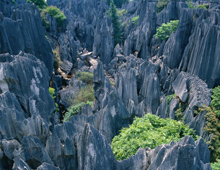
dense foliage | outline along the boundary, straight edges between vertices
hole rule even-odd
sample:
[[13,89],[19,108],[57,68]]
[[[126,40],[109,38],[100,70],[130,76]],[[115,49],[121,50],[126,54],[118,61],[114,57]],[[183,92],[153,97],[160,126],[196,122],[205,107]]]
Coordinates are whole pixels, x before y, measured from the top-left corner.
[[173,32],[175,32],[178,26],[179,20],[173,20],[166,24],[163,23],[161,27],[158,28],[156,33],[155,36],[156,37],[160,39],[160,40],[164,40],[168,38],[169,38],[170,34]]
[[203,129],[206,130],[210,135],[211,133],[211,137],[210,141],[207,142],[211,151],[211,162],[213,162],[217,160],[215,159],[220,159],[220,121],[220,86],[217,87],[213,89],[212,90],[212,100],[210,106],[205,109],[209,112],[206,115],[207,120],[206,121],[206,127]]
[[62,12],[56,7],[54,6],[50,6],[47,8],[47,12],[50,16],[54,16],[56,20],[57,24],[58,29],[59,28],[64,25],[66,18],[66,17],[63,12]]
[[156,116],[152,114],[147,114],[142,118],[135,118],[133,124],[128,128],[123,128],[118,136],[116,136],[113,138],[111,146],[112,146],[113,152],[117,160],[122,160],[130,157],[130,156],[135,154],[140,147],[143,148],[149,147],[152,149],[162,144],[169,144],[172,140],[177,141],[179,140],[186,135],[190,135],[192,137],[196,140],[199,137],[195,135],[195,132],[182,122],[173,120],[168,118],[167,119],[163,119]]
[[93,83],[93,73],[88,72],[84,72],[78,71],[76,74],[76,78],[84,82],[84,83],[92,85]]
[[212,168],[212,170],[220,170],[220,159],[218,159],[217,162],[211,164]]
[[117,9],[113,1],[112,1],[110,5],[110,8],[109,13],[112,21],[114,33],[113,35],[114,37],[114,46],[115,46],[119,43],[121,43],[123,38],[122,27],[120,22],[119,17],[117,13]]
[[170,0],[158,0],[157,7],[157,13],[161,12],[167,5],[169,1]]

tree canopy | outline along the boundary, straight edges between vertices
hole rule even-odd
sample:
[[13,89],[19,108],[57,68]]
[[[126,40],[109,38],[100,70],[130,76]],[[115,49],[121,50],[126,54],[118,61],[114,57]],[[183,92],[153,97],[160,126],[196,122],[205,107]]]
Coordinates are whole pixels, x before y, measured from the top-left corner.
[[112,21],[114,33],[114,45],[116,46],[117,44],[122,42],[123,36],[122,29],[118,14],[117,13],[117,9],[113,1],[112,1],[110,5],[110,16]]

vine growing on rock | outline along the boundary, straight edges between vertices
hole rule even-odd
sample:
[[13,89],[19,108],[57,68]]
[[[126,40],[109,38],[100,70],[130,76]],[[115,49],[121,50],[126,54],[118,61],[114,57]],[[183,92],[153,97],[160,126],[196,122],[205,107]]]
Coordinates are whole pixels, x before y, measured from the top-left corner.
[[159,118],[158,116],[151,114],[147,114],[142,118],[135,118],[133,124],[128,128],[123,128],[118,136],[116,136],[113,138],[111,146],[114,154],[117,160],[121,160],[129,158],[130,156],[135,154],[140,147],[144,149],[144,148],[149,147],[152,149],[162,144],[169,144],[172,140],[175,141],[179,141],[183,136],[187,135],[191,136],[194,140],[198,140],[198,136],[194,134],[196,133],[182,122],[173,120],[169,118],[165,119]]

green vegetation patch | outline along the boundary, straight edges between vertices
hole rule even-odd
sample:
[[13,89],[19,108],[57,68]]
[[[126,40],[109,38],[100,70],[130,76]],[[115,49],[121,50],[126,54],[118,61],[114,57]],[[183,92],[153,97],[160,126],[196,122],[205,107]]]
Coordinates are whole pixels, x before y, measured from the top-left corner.
[[92,85],[93,83],[93,75],[94,77],[93,73],[88,72],[84,72],[78,71],[76,74],[76,78],[82,81],[86,84],[88,84]]
[[137,24],[139,19],[139,15],[137,15],[137,16],[132,18],[132,23],[136,25]]
[[[67,109],[69,110],[65,113],[64,120],[62,121],[67,122],[65,121],[70,121],[70,118],[75,115],[78,114],[82,107],[86,105],[85,104],[83,101],[82,103],[80,103],[76,105],[72,106],[69,108]],[[88,101],[86,104],[89,104],[92,108],[92,104],[94,103]]]
[[197,9],[200,8],[207,10],[209,9],[209,5],[207,4],[202,4],[204,5],[201,4],[196,7]]
[[215,162],[218,159],[220,159],[220,86],[216,87],[217,88],[212,89],[212,99],[211,103],[209,107],[206,107],[207,112],[206,117],[206,125],[204,129],[206,131],[211,135],[211,139],[206,143],[208,144],[211,151],[211,162]]
[[155,36],[156,37],[160,39],[160,40],[164,40],[168,38],[169,38],[169,37],[171,33],[176,31],[178,26],[179,20],[175,20],[171,21],[168,23],[167,24],[163,23],[162,26],[158,28],[156,33]]
[[93,85],[88,85],[86,86],[81,88],[79,92],[77,94],[73,102],[73,105],[76,105],[83,102],[86,103],[88,102],[86,101],[93,101],[95,99]]
[[170,0],[158,0],[157,7],[157,13],[161,12],[167,5],[169,1]]
[[123,128],[118,136],[116,136],[113,138],[111,146],[114,154],[117,160],[121,160],[129,158],[131,155],[135,155],[135,154],[140,147],[143,148],[149,147],[152,149],[162,144],[169,144],[172,140],[175,141],[179,141],[183,136],[187,135],[191,136],[195,141],[199,138],[195,134],[195,132],[182,122],[173,120],[168,118],[166,119],[159,118],[158,116],[151,114],[147,114],[142,118],[135,118],[133,124],[128,128]]
[[220,159],[218,159],[217,162],[213,163],[211,163],[212,169],[213,170],[220,170]]
[[[53,100],[56,98],[55,93],[55,89],[51,87],[49,87],[49,92]],[[57,108],[53,111],[55,112],[59,112],[59,107],[57,103],[55,103],[56,107]]]
[[88,85],[86,86],[81,88],[80,90],[75,97],[75,100],[74,98],[72,106],[68,108],[66,114],[65,112],[64,120],[62,121],[66,122],[64,121],[69,121],[71,117],[72,116],[78,114],[78,113],[85,104],[85,103],[90,105],[91,107],[93,106],[93,102],[95,98],[94,93],[93,85]]
[[121,17],[127,13],[127,10],[123,9],[121,10],[117,10],[117,13],[119,17]]
[[54,6],[50,6],[47,8],[47,12],[50,16],[54,16],[56,20],[57,24],[58,29],[59,28],[64,25],[66,18],[66,17],[63,12],[62,12],[56,7]]

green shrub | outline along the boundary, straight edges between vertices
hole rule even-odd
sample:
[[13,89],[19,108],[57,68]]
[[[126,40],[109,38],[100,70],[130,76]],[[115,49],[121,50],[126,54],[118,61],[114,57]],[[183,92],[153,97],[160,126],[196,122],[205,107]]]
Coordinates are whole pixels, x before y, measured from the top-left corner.
[[117,10],[117,13],[119,17],[121,17],[127,13],[127,10],[123,9],[121,10]]
[[57,24],[58,29],[59,28],[63,26],[65,22],[66,18],[66,17],[63,12],[60,11],[57,7],[53,6],[49,6],[47,9],[47,13],[51,16],[54,16],[56,20]]
[[[73,116],[79,113],[79,112],[85,104],[83,101],[82,103],[80,103],[76,105],[72,106],[67,109],[68,110],[65,114],[63,122],[69,121],[71,118]],[[93,102],[91,101],[87,101],[86,104],[90,105],[92,107],[93,106]]]
[[132,23],[136,25],[137,24],[139,19],[139,15],[137,15],[137,16],[132,18]]
[[48,32],[49,30],[49,22],[47,21],[46,14],[50,14],[48,15],[55,17],[57,24],[57,30],[60,31],[62,26],[64,26],[66,18],[66,17],[63,12],[61,12],[58,8],[54,6],[49,6],[49,8],[45,0],[27,0],[27,2],[32,2],[39,8],[41,16],[42,24],[46,29]]
[[[51,87],[49,87],[49,92],[53,100],[56,98],[55,93],[55,89]],[[56,107],[56,109],[52,112],[59,112],[59,107],[57,103],[55,103]]]
[[46,7],[47,5],[47,4],[45,0],[28,0],[25,2],[30,3],[28,2],[33,2],[38,8],[42,9]]
[[156,37],[160,39],[160,40],[164,40],[168,38],[169,38],[170,34],[173,32],[175,32],[178,26],[179,20],[173,20],[166,24],[163,23],[161,27],[158,28],[156,33],[155,36]]
[[195,9],[194,5],[192,4],[191,0],[187,1],[188,8],[193,9]]
[[211,164],[212,168],[212,170],[220,170],[220,159],[218,159],[217,162],[215,162]]
[[121,160],[129,158],[130,156],[135,154],[140,147],[143,148],[149,147],[152,149],[162,144],[169,144],[172,140],[177,141],[178,141],[183,137],[186,135],[190,135],[195,140],[199,139],[197,138],[199,137],[195,135],[195,132],[182,122],[173,120],[168,118],[167,119],[163,119],[156,116],[152,114],[147,114],[142,118],[135,118],[133,124],[128,128],[123,128],[118,136],[116,136],[113,138],[111,146],[114,154],[117,160]]
[[84,72],[78,71],[76,74],[76,78],[82,81],[87,84],[92,85],[93,83],[93,73],[88,72]]
[[40,12],[42,24],[46,29],[46,31],[49,31],[50,25],[49,26],[49,21],[47,21],[46,17],[47,9],[40,9]]
[[83,102],[86,103],[88,101],[93,101],[95,99],[94,94],[94,92],[93,85],[88,85],[84,87],[80,89],[80,90],[75,97],[75,99],[73,101],[73,105],[76,105]]
[[51,87],[49,87],[49,92],[53,100],[54,99],[56,98],[55,93],[55,89]]
[[207,114],[206,115],[206,125],[204,129],[206,131],[211,135],[211,139],[206,143],[208,144],[211,151],[211,162],[213,162],[217,160],[215,159],[220,159],[220,121],[220,86],[216,87],[217,88],[212,89],[212,99],[211,103],[209,107],[206,107]]
[[196,7],[197,9],[200,8],[207,10],[209,9],[209,5],[207,4],[202,4],[204,5],[199,5]]
[[12,0],[12,3],[15,4],[16,4],[15,0]]
[[167,5],[169,1],[170,0],[158,0],[157,7],[157,13],[161,12]]

